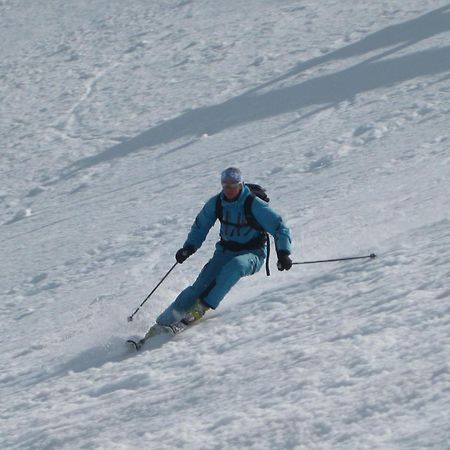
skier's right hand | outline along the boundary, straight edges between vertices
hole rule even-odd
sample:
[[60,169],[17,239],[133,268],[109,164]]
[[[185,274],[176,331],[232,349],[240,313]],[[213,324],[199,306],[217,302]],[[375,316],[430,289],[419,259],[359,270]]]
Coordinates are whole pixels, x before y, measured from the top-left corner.
[[190,256],[194,253],[195,253],[195,249],[194,247],[190,245],[186,245],[186,246],[178,250],[175,256],[176,261],[181,264]]

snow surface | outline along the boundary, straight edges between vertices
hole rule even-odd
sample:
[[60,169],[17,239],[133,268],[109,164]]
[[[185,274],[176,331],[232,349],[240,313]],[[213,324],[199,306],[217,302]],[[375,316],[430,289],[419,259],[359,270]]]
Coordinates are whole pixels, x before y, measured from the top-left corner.
[[[448,1],[426,0],[357,2],[348,0],[220,1],[204,0],[120,1],[0,0],[0,175],[0,298],[0,449],[383,449],[450,449],[450,5]],[[247,180],[267,186],[273,207],[285,217],[294,237],[293,258],[298,261],[377,253],[379,259],[294,267],[289,273],[258,274],[242,281],[207,320],[171,340],[160,339],[138,354],[129,353],[122,343],[131,335],[142,335],[162,310],[195,277],[212,252],[218,229],[213,230],[203,248],[175,271],[129,324],[126,319],[172,265],[195,215],[207,199],[219,191],[219,171],[233,163],[241,167]]]

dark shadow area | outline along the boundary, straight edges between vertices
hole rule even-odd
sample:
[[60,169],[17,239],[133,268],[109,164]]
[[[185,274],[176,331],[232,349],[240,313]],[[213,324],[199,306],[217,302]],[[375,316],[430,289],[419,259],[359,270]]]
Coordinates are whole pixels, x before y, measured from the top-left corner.
[[[167,343],[175,339],[194,328],[208,320],[214,319],[218,315],[214,315],[193,324],[186,328],[183,332],[178,334],[168,333],[159,334],[149,338],[141,349],[137,351],[127,343],[125,338],[114,337],[109,340],[107,344],[92,347],[80,353],[71,359],[62,364],[51,376],[60,376],[70,371],[77,372],[82,372],[94,368],[100,368],[105,364],[111,362],[119,362],[124,360],[137,354],[158,349],[162,347]],[[129,338],[137,341],[143,336],[132,336]]]
[[[62,365],[54,376],[62,375],[70,371],[77,372],[82,372],[94,368],[100,368],[106,363],[122,361],[137,354],[138,353],[127,344],[125,339],[115,338],[107,345],[93,347],[84,351]],[[150,350],[154,350],[161,347],[166,343],[173,339],[174,335],[161,335],[153,337],[139,352],[139,353]]]
[[304,71],[316,66],[332,61],[345,59],[362,55],[378,50],[392,48],[374,58],[379,59],[387,55],[385,53],[393,53],[431,37],[442,33],[450,31],[450,4],[423,15],[415,19],[387,27],[377,32],[371,34],[357,42],[302,63],[300,63],[295,67],[285,74],[260,86],[247,92],[255,92],[276,83],[297,75]]
[[14,385],[23,389],[47,381],[56,377],[62,377],[71,372],[79,373],[94,368],[100,368],[108,363],[118,363],[144,352],[158,349],[162,347],[174,337],[173,335],[163,335],[155,337],[150,341],[138,352],[127,345],[125,338],[113,338],[106,344],[92,347],[82,352],[52,369],[35,372],[32,376],[28,376],[22,380],[18,377],[14,378]]
[[[223,103],[188,111],[175,118],[151,128],[132,139],[114,146],[94,156],[83,158],[67,167],[63,172],[62,178],[70,177],[77,172],[104,162],[123,157],[145,148],[158,146],[185,137],[199,136],[206,133],[210,135],[237,126],[314,106],[319,107],[310,115],[346,100],[350,101],[358,94],[392,86],[399,83],[417,78],[446,72],[450,70],[450,46],[425,50],[395,58],[391,58],[394,53],[427,38],[450,30],[450,5],[431,12],[413,20],[389,27],[370,35],[356,43],[301,64],[280,77]],[[349,68],[332,74],[321,76],[287,87],[280,88],[256,95],[258,90],[293,76],[308,68],[333,60],[347,58],[376,50],[396,46],[396,47]],[[175,148],[171,152],[187,147],[192,141]],[[390,55],[390,59],[380,59]]]
[[54,376],[62,375],[70,371],[77,372],[81,372],[93,368],[99,368],[105,364],[111,362],[120,362],[133,354],[124,341],[114,337],[107,345],[101,345],[95,346],[80,353],[60,366]]

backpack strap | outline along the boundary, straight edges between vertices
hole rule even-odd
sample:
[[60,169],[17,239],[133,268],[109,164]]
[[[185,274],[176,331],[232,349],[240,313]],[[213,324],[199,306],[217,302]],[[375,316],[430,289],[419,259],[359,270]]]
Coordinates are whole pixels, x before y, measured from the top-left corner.
[[221,199],[221,194],[220,193],[216,196],[215,213],[216,217],[221,223],[223,220],[223,209]]
[[253,228],[259,231],[265,232],[263,231],[265,231],[257,221],[254,216],[252,212],[252,207],[255,197],[254,193],[250,193],[245,200],[244,204],[244,208],[245,216],[247,223]]
[[266,260],[266,272],[267,276],[270,276],[269,257],[270,259],[270,237],[268,233],[264,229],[257,221],[252,212],[252,206],[255,198],[255,194],[251,193],[245,200],[244,205],[245,217],[248,224],[253,228],[265,234],[266,240],[267,255]]
[[[270,276],[269,258],[270,256],[270,237],[264,229],[257,221],[254,216],[252,212],[252,207],[255,197],[254,193],[250,193],[250,194],[245,200],[244,204],[244,208],[245,218],[248,225],[264,234],[266,238],[267,257],[266,260],[266,272],[267,276]],[[223,210],[220,192],[216,197],[215,212],[216,217],[220,222],[224,222],[223,217]]]

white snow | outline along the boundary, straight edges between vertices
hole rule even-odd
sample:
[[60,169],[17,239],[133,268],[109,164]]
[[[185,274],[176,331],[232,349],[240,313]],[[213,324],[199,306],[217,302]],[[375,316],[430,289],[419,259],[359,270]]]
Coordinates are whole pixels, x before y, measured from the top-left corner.
[[[227,1],[197,0],[132,1],[82,0],[76,2],[0,0],[0,257],[0,449],[359,449],[450,449],[450,5],[446,1],[428,0],[355,2],[348,0]],[[378,253],[376,260],[296,266],[289,272],[278,272],[272,259],[272,277],[266,278],[264,271],[239,283],[207,320],[173,339],[161,338],[134,355],[123,344],[129,336],[142,334],[179,291],[192,282],[213,251],[217,227],[210,234],[202,249],[173,273],[129,324],[127,318],[173,264],[175,251],[181,246],[196,214],[206,200],[220,190],[219,171],[233,163],[243,170],[246,180],[267,186],[272,206],[284,216],[294,236],[293,259],[299,261]]]

